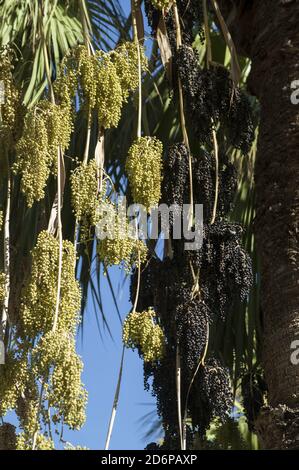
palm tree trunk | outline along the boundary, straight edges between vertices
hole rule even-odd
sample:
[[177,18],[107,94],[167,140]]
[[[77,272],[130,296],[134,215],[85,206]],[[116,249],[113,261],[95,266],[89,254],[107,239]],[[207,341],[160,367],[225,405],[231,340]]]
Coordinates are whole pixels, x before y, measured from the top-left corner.
[[[260,414],[256,424],[264,448],[299,449],[299,366],[291,363],[291,343],[299,337],[299,156],[299,106],[291,103],[291,83],[299,78],[299,2],[295,0],[259,0],[226,2],[222,0],[219,3],[239,52],[249,57],[253,63],[248,83],[250,92],[258,97],[261,106],[260,125],[256,169],[256,207],[257,213],[255,227],[258,251],[261,259],[261,307],[264,328],[263,349],[263,363],[266,380],[269,390],[269,407],[265,407]],[[231,10],[232,2],[235,8]]]

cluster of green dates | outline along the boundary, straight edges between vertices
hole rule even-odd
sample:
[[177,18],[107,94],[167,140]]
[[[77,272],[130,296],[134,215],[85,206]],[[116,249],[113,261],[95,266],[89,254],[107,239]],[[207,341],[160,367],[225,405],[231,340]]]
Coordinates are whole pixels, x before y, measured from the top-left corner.
[[3,301],[4,301],[5,297],[6,289],[6,275],[4,273],[0,272],[0,306]]
[[81,381],[83,364],[75,349],[75,334],[80,318],[81,295],[79,285],[75,278],[75,265],[76,257],[73,244],[63,240],[61,286],[57,327],[53,328],[57,295],[57,285],[59,258],[59,242],[52,234],[42,231],[32,252],[32,264],[31,273],[23,290],[20,311],[20,319],[16,334],[16,345],[7,354],[5,364],[0,367],[0,416],[4,417],[8,411],[14,410],[17,414],[22,432],[17,436],[17,449],[31,449],[35,443],[35,449],[52,449],[53,443],[41,427],[41,417],[56,427],[60,423],[72,429],[78,429],[85,423],[85,409],[87,401],[87,393]]
[[173,1],[174,0],[151,0],[152,3],[154,7],[161,10],[166,9],[167,9],[172,5]]
[[126,164],[126,170],[131,188],[132,196],[135,203],[143,205],[146,209],[149,213],[152,208],[158,205],[161,195],[162,167],[162,157],[163,147],[161,142],[156,137],[140,137],[130,147]]
[[23,134],[16,146],[17,158],[14,168],[15,172],[21,175],[21,190],[25,196],[28,207],[32,207],[33,203],[44,198],[44,192],[50,173],[56,174],[59,160],[58,155],[59,151],[63,152],[69,145],[72,130],[73,126],[70,108],[58,104],[54,104],[47,100],[42,100],[31,109],[27,113],[24,120]]
[[72,203],[75,216],[81,227],[81,242],[86,242],[90,235],[90,228],[97,226],[97,234],[101,229],[102,237],[98,238],[97,249],[97,255],[104,265],[105,269],[110,266],[117,265],[124,267],[127,272],[130,272],[133,266],[138,266],[146,259],[147,253],[147,248],[143,241],[137,238],[130,228],[128,220],[118,208],[117,202],[112,202],[107,195],[107,180],[102,181],[102,186],[100,190],[100,184],[99,169],[95,160],[91,160],[86,164],[80,164],[73,172],[71,176]]
[[142,356],[145,363],[146,362],[155,362],[162,358],[165,345],[165,341],[163,332],[160,326],[155,321],[156,316],[153,309],[141,312],[142,313],[132,311],[125,319],[123,327],[123,342],[126,347],[133,349],[137,348]]
[[17,119],[17,114],[19,110],[19,94],[18,90],[14,84],[13,76],[12,57],[12,50],[7,46],[0,48],[1,59],[0,64],[0,106],[1,110],[0,129],[0,142],[2,153],[4,149],[8,149],[14,139],[13,136],[15,126]]

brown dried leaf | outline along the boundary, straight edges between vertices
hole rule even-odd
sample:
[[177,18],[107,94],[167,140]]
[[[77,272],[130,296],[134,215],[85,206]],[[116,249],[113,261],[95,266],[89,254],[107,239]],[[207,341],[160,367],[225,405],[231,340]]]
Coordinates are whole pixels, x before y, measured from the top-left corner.
[[161,16],[157,29],[157,33],[156,36],[158,44],[160,50],[161,58],[163,65],[165,69],[166,75],[170,83],[172,83],[172,53],[169,38],[167,32],[166,25],[163,16]]

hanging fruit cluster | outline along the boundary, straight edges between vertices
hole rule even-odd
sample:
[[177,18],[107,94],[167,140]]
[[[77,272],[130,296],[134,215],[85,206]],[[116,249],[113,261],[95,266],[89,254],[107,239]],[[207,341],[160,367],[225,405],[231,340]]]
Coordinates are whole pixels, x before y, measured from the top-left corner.
[[[59,307],[59,314],[56,328],[53,327],[57,297],[57,287],[59,248],[59,241],[47,232],[41,232],[32,253],[32,264],[31,273],[23,290],[20,312],[20,319],[16,332],[18,344],[7,353],[6,360],[0,371],[0,415],[4,416],[9,410],[14,410],[18,416],[22,432],[17,439],[17,449],[51,449],[54,445],[47,433],[41,434],[40,414],[48,422],[65,424],[72,429],[78,429],[84,424],[87,395],[81,381],[82,363],[75,350],[75,335],[79,320],[81,298],[79,285],[75,278],[75,265],[76,257],[73,244],[67,241],[63,241],[63,250]],[[48,408],[52,410],[52,415],[48,415]]]
[[63,106],[54,104],[47,100],[43,100],[28,111],[25,117],[22,137],[17,144],[17,158],[14,168],[15,172],[21,175],[21,190],[25,196],[29,208],[33,205],[34,201],[39,201],[44,198],[44,192],[50,173],[56,174],[57,170],[57,157],[59,147],[63,152],[69,145],[72,129],[72,119],[68,108]]
[[118,213],[115,205],[109,202],[104,209],[105,214],[109,214],[104,219],[99,221],[98,226],[103,230],[104,236],[106,232],[108,235],[98,242],[97,252],[100,260],[104,263],[104,267],[106,268],[113,265],[119,265],[123,267],[128,274],[135,265],[137,268],[146,260],[147,254],[147,248],[144,242],[138,238],[135,227],[130,226],[127,218],[121,214]]
[[18,118],[18,112],[20,111],[19,96],[19,92],[14,83],[13,76],[13,66],[12,68],[13,53],[11,49],[7,46],[0,48],[1,61],[0,62],[0,81],[1,85],[0,92],[0,106],[1,110],[0,131],[0,142],[2,147],[6,149],[6,151],[14,144],[16,139],[18,136],[18,126],[16,126]]
[[[58,270],[59,246],[58,240],[47,232],[43,231],[39,235],[37,243],[32,252],[32,262],[30,278],[23,292],[22,300],[20,310],[21,327],[26,337],[35,338],[50,331],[53,323],[56,300]],[[60,305],[58,323],[58,329],[62,329],[70,332],[75,332],[79,320],[78,316],[81,298],[79,286],[74,276],[74,269],[76,261],[76,256],[73,244],[68,241],[63,241],[62,269],[60,301]]]
[[164,335],[160,326],[155,323],[155,313],[153,309],[149,308],[148,311],[144,311],[140,313],[133,312],[128,315],[124,323],[123,330],[123,341],[125,346],[133,349],[138,348],[143,358],[145,363],[157,361],[162,358],[164,349]]
[[[178,0],[176,3],[179,16],[181,19],[181,28],[183,43],[191,46],[195,38],[195,35],[199,35],[203,39],[203,4],[202,0]],[[151,26],[153,35],[155,35],[158,27],[161,16],[161,10],[163,10],[163,15],[165,23],[167,29],[167,33],[173,54],[175,53],[177,40],[176,27],[174,13],[172,6],[174,2],[170,0],[161,1],[145,0],[145,10],[150,26]]]
[[[192,31],[194,25],[203,21],[202,1],[179,1],[166,11],[171,2],[146,2],[146,9],[154,34],[160,18],[164,18],[174,58],[175,86],[181,87],[181,94],[176,90],[178,104],[184,112],[188,130],[188,123],[201,149],[192,155],[188,140],[169,146],[163,161],[163,182],[160,203],[180,205],[190,203],[190,193],[194,204],[203,204],[203,244],[199,250],[185,251],[184,246],[186,240],[171,239],[171,251],[165,243],[164,259],[152,258],[143,267],[140,287],[137,273],[132,277],[131,298],[133,303],[139,288],[137,311],[147,311],[152,307],[156,313],[156,320],[165,335],[163,353],[156,361],[144,361],[145,382],[147,387],[152,383],[152,390],[157,400],[157,409],[165,430],[164,448],[178,448],[185,445],[184,439],[190,446],[195,432],[203,438],[213,419],[225,420],[232,412],[233,400],[229,371],[220,362],[216,351],[209,351],[210,324],[218,318],[225,322],[236,301],[247,299],[253,280],[250,257],[242,247],[242,227],[228,220],[237,187],[237,172],[229,156],[229,148],[239,149],[246,155],[254,139],[250,103],[244,91],[236,86],[225,68],[207,63],[207,67],[200,66],[197,54],[192,47]],[[190,418],[190,426],[184,421],[181,429],[178,417],[178,396],[181,403],[181,415]],[[131,345],[138,348],[140,355],[144,356],[141,341],[133,342],[136,335],[135,329],[131,334]],[[141,168],[136,187],[147,177]],[[125,324],[125,342],[128,343],[129,327]],[[180,18],[180,26],[175,21],[175,7]],[[178,390],[177,371],[181,371],[180,387]],[[217,134],[222,136],[220,148],[217,142]],[[178,33],[182,44],[177,48]]]
[[0,272],[0,305],[1,305],[5,297],[5,295],[6,287],[5,289],[6,283],[6,276],[5,274]]
[[[97,113],[98,121],[100,126],[106,129],[117,126],[121,116],[121,111],[124,104],[127,100],[130,92],[134,91],[138,85],[138,52],[137,45],[133,42],[126,42],[111,52],[97,51],[92,55],[90,51],[86,46],[79,46],[69,55],[62,62],[60,74],[54,87],[61,102],[69,102],[79,88],[80,106],[86,110],[90,118],[93,110]],[[141,71],[147,70],[147,61],[142,45],[140,48]]]
[[154,137],[140,137],[130,147],[126,164],[126,169],[130,185],[132,189],[132,197],[134,202],[143,205],[149,213],[153,207],[158,205],[161,195],[161,183],[162,155],[163,147],[161,142]]
[[213,65],[209,69],[200,67],[196,52],[189,46],[185,44],[178,49],[175,55],[175,60],[178,76],[181,80],[182,85],[189,118],[192,123],[195,134],[200,143],[205,144],[210,143],[212,128],[217,124],[219,127],[219,132],[223,131],[227,140],[227,144],[239,149],[245,154],[249,151],[254,137],[250,102],[246,94],[234,85],[228,70],[224,67],[220,65]]

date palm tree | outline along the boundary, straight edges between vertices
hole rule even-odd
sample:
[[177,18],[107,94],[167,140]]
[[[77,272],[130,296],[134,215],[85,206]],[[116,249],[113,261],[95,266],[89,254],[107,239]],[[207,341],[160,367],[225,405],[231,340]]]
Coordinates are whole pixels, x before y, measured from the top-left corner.
[[[267,6],[252,7],[252,3],[269,2],[218,2],[240,52],[252,60],[252,69],[248,83],[253,94],[257,96],[261,104],[261,118],[257,163],[255,172],[257,197],[255,213],[255,189],[252,176],[255,165],[255,146],[248,161],[241,160],[237,151],[235,157],[238,162],[241,176],[233,217],[248,227],[244,243],[252,256],[257,275],[260,261],[263,286],[261,302],[263,321],[265,329],[263,338],[264,364],[269,391],[271,407],[264,409],[256,424],[265,447],[279,447],[283,439],[272,442],[273,428],[278,425],[274,419],[268,419],[279,411],[279,420],[292,419],[298,405],[295,395],[298,384],[298,370],[289,363],[290,345],[295,336],[298,325],[297,289],[298,285],[297,208],[298,165],[295,158],[297,108],[289,103],[287,88],[291,79],[296,79],[296,32],[295,21],[298,17],[298,8],[283,4],[271,9],[271,20],[275,25],[278,20],[284,27],[276,39],[275,48],[271,46],[271,28],[264,29],[263,18]],[[12,43],[16,57],[15,79],[22,91],[24,108],[29,108],[41,98],[47,89],[48,74],[53,80],[64,55],[77,44],[84,42],[84,33],[88,30],[94,48],[111,49],[120,42],[131,37],[131,18],[125,14],[119,0],[52,0],[44,3],[48,7],[40,8],[41,2],[33,0],[3,0],[0,4],[0,46]],[[28,210],[19,189],[19,180],[11,174],[0,150],[1,208],[12,216],[6,225],[9,233],[9,245],[5,244],[6,232],[1,243],[1,259],[7,260],[7,249],[10,255],[11,293],[8,309],[12,318],[17,315],[21,289],[26,275],[30,269],[30,252],[40,231],[48,222],[55,193],[55,184],[50,179],[44,201]],[[212,347],[219,351],[233,373],[236,395],[239,396],[240,379],[244,371],[251,373],[259,367],[261,330],[259,300],[259,277],[258,274],[248,306],[240,306],[239,313],[228,318],[227,325],[215,323],[212,334]],[[155,134],[165,144],[174,141],[179,132],[178,119],[169,99],[169,92],[157,45],[155,41],[150,52],[149,73],[144,80],[143,125],[149,135]],[[118,191],[126,193],[126,183],[124,179],[124,161],[136,127],[135,101],[131,99],[125,107],[118,129],[107,131],[105,138],[105,167]],[[87,251],[82,250],[78,273],[83,292],[82,315],[89,287],[105,323],[109,328],[109,318],[103,310],[97,282],[101,270],[96,264],[97,277],[90,276],[93,247],[91,243]],[[86,118],[78,111],[70,154],[83,156],[86,134]],[[62,218],[63,236],[72,240],[75,223],[70,204],[70,187],[66,184]],[[219,31],[213,28],[211,39],[215,57],[226,66],[229,48]],[[90,155],[95,151],[98,130],[95,126],[91,131]],[[241,60],[243,80],[247,80],[248,60]],[[42,51],[44,43],[48,52],[50,68],[48,72]],[[235,3],[233,22],[227,3]],[[265,73],[272,74],[263,87],[261,77]],[[205,46],[198,42],[201,59],[205,54]],[[270,65],[264,70],[265,53]],[[259,247],[259,258],[255,250],[255,238]],[[66,171],[70,171],[71,165],[66,158]],[[291,40],[291,45],[284,41],[286,37]],[[110,285],[115,301],[114,288]],[[283,120],[276,119],[281,113]],[[271,73],[272,66],[278,67]]]

